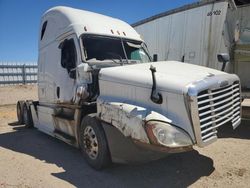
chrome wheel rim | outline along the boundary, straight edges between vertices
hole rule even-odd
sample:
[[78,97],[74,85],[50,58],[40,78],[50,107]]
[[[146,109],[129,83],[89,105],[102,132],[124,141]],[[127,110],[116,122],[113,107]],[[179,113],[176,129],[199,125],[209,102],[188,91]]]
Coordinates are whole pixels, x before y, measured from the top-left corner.
[[91,159],[96,159],[98,155],[98,143],[97,139],[96,134],[93,128],[89,126],[87,126],[84,130],[84,138],[83,140],[84,148],[86,152]]

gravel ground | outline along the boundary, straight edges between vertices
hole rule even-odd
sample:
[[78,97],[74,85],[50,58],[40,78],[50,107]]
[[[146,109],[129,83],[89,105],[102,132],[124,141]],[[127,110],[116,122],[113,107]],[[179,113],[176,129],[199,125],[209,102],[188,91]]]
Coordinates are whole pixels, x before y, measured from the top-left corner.
[[[35,187],[33,188],[44,187],[106,187],[186,187],[249,187],[250,183],[250,122],[245,120],[234,132],[229,126],[222,127],[219,131],[219,140],[213,144],[205,148],[196,148],[190,152],[172,155],[164,159],[140,165],[122,165],[116,164],[108,168],[101,171],[96,171],[89,167],[82,157],[78,150],[58,140],[44,134],[34,129],[28,129],[23,126],[16,123],[16,118],[15,105],[5,105],[0,107],[0,187]],[[16,86],[6,88],[0,87],[0,103],[5,104],[16,103],[17,98],[27,96],[34,99],[36,98],[36,86],[28,86],[24,87]],[[8,97],[2,96],[8,94]]]

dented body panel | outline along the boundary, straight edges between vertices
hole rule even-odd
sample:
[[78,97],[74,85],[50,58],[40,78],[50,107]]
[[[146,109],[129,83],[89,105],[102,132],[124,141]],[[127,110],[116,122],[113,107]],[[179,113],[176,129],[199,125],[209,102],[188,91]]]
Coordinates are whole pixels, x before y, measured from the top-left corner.
[[97,113],[99,114],[99,118],[103,121],[109,123],[115,127],[121,132],[122,132],[125,137],[130,137],[134,139],[138,140],[142,142],[149,143],[149,140],[145,131],[144,127],[144,123],[146,109],[141,107],[136,107],[136,106],[124,103],[112,102],[105,101],[101,99],[100,98],[97,102],[98,106],[98,109]]

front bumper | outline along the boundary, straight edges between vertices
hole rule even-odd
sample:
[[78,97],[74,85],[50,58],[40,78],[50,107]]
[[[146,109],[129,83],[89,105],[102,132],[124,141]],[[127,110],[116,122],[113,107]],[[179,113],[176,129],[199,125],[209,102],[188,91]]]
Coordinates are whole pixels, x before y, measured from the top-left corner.
[[192,150],[192,146],[182,147],[170,148],[161,146],[157,146],[152,144],[144,143],[140,141],[132,139],[131,137],[126,137],[116,128],[111,125],[108,124],[103,122],[102,124],[105,131],[106,137],[108,142],[109,148],[110,153],[112,161],[118,163],[142,163],[160,159],[165,157],[172,153],[176,153],[188,151]]

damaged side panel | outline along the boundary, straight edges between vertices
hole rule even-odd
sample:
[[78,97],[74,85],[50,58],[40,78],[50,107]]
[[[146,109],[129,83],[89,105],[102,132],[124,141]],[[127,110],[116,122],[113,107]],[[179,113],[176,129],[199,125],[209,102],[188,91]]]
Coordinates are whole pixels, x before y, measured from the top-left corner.
[[99,98],[97,102],[97,113],[100,119],[105,122],[110,124],[115,127],[126,137],[130,137],[135,140],[137,140],[144,143],[150,143],[146,132],[144,126],[145,128],[145,122],[146,122],[152,119],[162,119],[162,120],[170,123],[171,121],[165,117],[164,117],[156,112],[151,111],[145,108],[130,104],[118,102],[110,102],[104,99],[100,98]]
[[148,138],[144,129],[144,122],[143,120],[147,113],[145,108],[139,107],[137,107],[133,105],[116,102],[106,102],[102,100],[98,100],[97,104],[97,109],[99,117],[102,121],[104,121],[112,125],[122,132],[125,137],[132,137],[132,138],[140,141],[145,143],[149,143],[149,142]]

